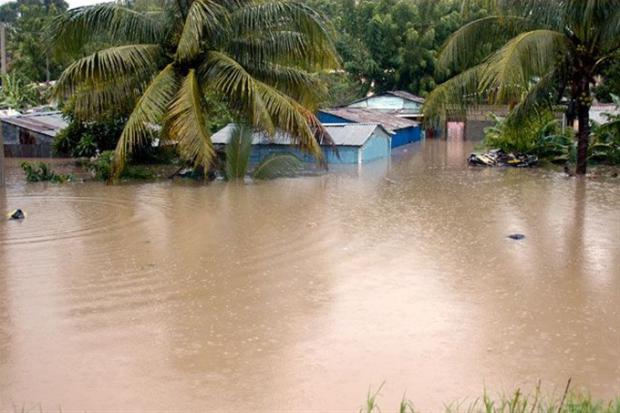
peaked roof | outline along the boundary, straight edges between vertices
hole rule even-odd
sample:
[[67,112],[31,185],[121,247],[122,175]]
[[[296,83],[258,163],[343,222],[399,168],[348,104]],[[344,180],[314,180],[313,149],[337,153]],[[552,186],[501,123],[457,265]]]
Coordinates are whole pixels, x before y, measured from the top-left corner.
[[353,122],[360,123],[379,124],[385,128],[388,132],[392,133],[397,130],[411,127],[415,127],[419,125],[418,122],[389,113],[369,109],[359,108],[339,107],[341,108],[323,109],[320,112],[331,114],[336,116]]
[[[390,136],[389,132],[383,127],[376,123],[352,123],[346,124],[335,124],[323,125],[332,139],[335,145],[340,146],[363,146],[366,142],[375,132],[378,129],[384,133],[388,138]],[[252,139],[252,144],[265,144],[288,145],[295,144],[290,135],[282,132],[277,132],[274,137],[270,137],[264,132],[258,131],[253,133]],[[211,139],[214,144],[227,144],[231,137],[236,124],[231,123],[212,135]]]

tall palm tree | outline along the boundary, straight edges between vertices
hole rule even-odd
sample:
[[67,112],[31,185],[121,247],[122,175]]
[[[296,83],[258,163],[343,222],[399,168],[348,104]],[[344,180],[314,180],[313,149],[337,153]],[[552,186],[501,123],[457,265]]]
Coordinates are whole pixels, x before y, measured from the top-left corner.
[[319,71],[338,67],[339,62],[324,21],[315,11],[300,2],[280,0],[164,0],[156,11],[139,12],[115,2],[73,9],[53,22],[51,29],[53,43],[65,51],[78,51],[101,43],[109,46],[77,60],[65,69],[57,83],[54,95],[59,99],[74,98],[77,115],[95,115],[106,109],[129,106],[131,113],[117,144],[115,156],[115,170],[117,174],[121,171],[127,158],[137,146],[145,144],[155,125],[162,125],[166,138],[176,142],[181,155],[198,166],[208,167],[213,160],[214,151],[207,126],[210,108],[205,95],[215,94],[224,98],[229,108],[255,126],[272,134],[278,129],[288,132],[297,139],[300,147],[322,160],[322,153],[314,135],[323,131],[313,113],[324,90],[315,73]]
[[590,133],[589,112],[592,101],[591,86],[606,64],[620,57],[620,0],[484,0],[492,4],[495,14],[468,23],[451,36],[441,50],[438,63],[441,70],[448,73],[459,73],[435,89],[426,101],[425,113],[429,118],[438,117],[448,109],[463,109],[469,104],[484,101],[492,103],[510,103],[514,105],[513,116],[517,119],[537,106],[556,102],[567,93],[578,119],[577,174],[585,174]]

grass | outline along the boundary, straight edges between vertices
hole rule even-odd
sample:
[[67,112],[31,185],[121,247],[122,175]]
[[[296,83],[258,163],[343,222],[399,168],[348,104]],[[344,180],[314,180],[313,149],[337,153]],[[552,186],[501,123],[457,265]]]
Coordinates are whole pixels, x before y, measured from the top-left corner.
[[[540,390],[540,381],[532,394],[525,394],[519,389],[508,395],[503,395],[493,398],[485,391],[481,397],[466,405],[460,404],[446,405],[444,413],[620,413],[620,397],[611,401],[594,400],[588,395],[574,393],[570,391],[570,379],[561,397],[556,399],[544,398]],[[364,407],[360,408],[359,413],[386,413],[390,411],[395,411],[399,413],[414,413],[418,412],[411,401],[403,397],[397,410],[381,410],[378,401],[384,383],[375,392],[369,390]]]

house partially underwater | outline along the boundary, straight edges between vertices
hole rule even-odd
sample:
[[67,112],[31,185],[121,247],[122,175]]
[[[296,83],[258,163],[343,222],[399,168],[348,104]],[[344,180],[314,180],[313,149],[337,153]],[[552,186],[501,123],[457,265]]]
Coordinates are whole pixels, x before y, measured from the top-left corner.
[[317,116],[323,125],[350,123],[376,123],[384,127],[392,136],[391,147],[394,148],[418,141],[423,137],[423,133],[421,124],[423,99],[404,91],[393,91],[360,99],[345,106],[319,110]]
[[[333,141],[333,145],[327,142],[319,142],[327,163],[332,164],[361,164],[375,160],[389,157],[391,153],[391,144],[392,136],[384,127],[376,123],[346,123],[342,124],[329,124],[324,126]],[[253,143],[250,162],[257,163],[270,154],[280,152],[292,152],[305,161],[314,162],[314,157],[299,150],[289,134],[278,132],[272,138],[263,132],[258,131],[253,133]],[[230,140],[235,128],[235,124],[230,124],[211,136],[213,144],[221,151]]]
[[53,111],[51,112],[40,112],[29,114],[6,117],[1,119],[1,124],[4,141],[4,145],[5,155],[9,157],[48,157],[52,156],[52,144],[55,136],[69,124],[59,111]]

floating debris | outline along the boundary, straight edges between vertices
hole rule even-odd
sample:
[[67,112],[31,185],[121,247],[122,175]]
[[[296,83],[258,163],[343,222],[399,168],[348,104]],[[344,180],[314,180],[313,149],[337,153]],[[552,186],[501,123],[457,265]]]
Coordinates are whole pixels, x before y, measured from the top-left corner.
[[21,220],[25,218],[26,216],[26,214],[20,209],[15,209],[7,214],[8,219],[11,220]]
[[530,167],[535,166],[538,162],[538,158],[534,155],[507,153],[500,149],[495,149],[481,154],[471,153],[467,160],[469,165],[480,166],[505,167]]
[[524,234],[516,233],[514,234],[507,235],[509,236],[507,237],[513,240],[521,240],[525,238],[525,236]]

